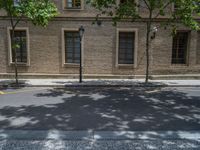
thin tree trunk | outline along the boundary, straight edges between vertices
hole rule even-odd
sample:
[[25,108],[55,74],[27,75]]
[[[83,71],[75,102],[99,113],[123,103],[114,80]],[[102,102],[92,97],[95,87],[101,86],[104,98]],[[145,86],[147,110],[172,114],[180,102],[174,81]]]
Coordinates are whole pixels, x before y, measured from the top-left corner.
[[[21,16],[14,24],[14,17],[12,12],[12,8],[7,1],[5,1],[6,3],[6,9],[8,10],[8,14],[10,18],[11,28],[12,26],[11,39],[11,45],[12,61],[12,63],[14,58],[14,62],[15,74],[16,86],[20,85],[19,84],[18,79],[18,73],[17,62],[16,51],[15,38],[14,40],[15,36],[15,28],[21,19]],[[9,35],[10,37],[10,33],[9,31]]]
[[20,85],[19,84],[18,79],[18,75],[17,60],[16,53],[15,40],[14,39],[15,35],[14,30],[15,32],[15,27],[12,27],[11,40],[11,48],[13,57],[11,58],[14,58],[14,62],[15,74],[15,78],[16,86]]
[[149,77],[149,37],[150,33],[149,28],[149,21],[147,24],[147,28],[146,41],[146,70],[145,83],[148,83]]
[[149,56],[150,42],[150,34],[151,30],[152,18],[152,11],[150,10],[149,16],[149,20],[147,21],[146,28],[147,26],[146,31],[147,29],[146,38],[146,70],[145,83],[148,83],[149,79],[149,71],[150,61]]

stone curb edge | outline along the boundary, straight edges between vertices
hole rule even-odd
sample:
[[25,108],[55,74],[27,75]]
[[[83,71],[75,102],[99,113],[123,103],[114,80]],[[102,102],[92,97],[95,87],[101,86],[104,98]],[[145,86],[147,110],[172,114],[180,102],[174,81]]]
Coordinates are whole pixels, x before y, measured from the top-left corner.
[[[113,85],[100,85],[102,84],[98,85],[99,84],[95,85],[79,85],[81,84],[73,85],[44,85],[40,84],[42,85],[20,85],[17,87],[46,87],[61,88],[65,88],[70,87],[68,88],[72,87],[70,88],[86,87],[200,87],[200,85],[166,85],[168,84],[160,85],[125,85],[121,84]],[[14,87],[16,86],[8,85],[0,85],[0,88]]]

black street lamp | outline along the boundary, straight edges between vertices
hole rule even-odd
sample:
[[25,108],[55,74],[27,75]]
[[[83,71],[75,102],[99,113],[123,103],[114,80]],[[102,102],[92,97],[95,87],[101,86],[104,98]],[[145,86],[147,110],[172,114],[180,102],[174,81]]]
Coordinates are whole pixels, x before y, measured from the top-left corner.
[[83,35],[85,30],[83,26],[82,25],[79,29],[80,45],[80,69],[79,67],[80,71],[79,69],[80,73],[79,78],[79,82],[82,83],[82,41]]
[[158,33],[158,29],[155,25],[155,27],[153,27],[152,31],[153,35],[151,37],[152,40],[155,39],[156,35],[157,31]]

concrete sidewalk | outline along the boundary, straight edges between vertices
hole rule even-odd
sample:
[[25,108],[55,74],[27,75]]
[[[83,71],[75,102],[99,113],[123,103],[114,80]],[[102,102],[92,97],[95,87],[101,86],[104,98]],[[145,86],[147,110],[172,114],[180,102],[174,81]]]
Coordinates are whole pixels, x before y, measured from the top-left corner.
[[[104,87],[105,86],[112,87],[127,86],[125,87],[144,86],[162,86],[181,87],[200,87],[200,80],[149,80],[149,83],[147,84],[144,83],[144,79],[84,79],[82,83],[79,83],[78,79],[21,79],[23,80],[19,80],[21,86],[34,87],[80,87],[84,86],[95,87],[100,87],[100,86]],[[14,85],[15,81],[15,80],[4,79],[0,79],[0,86],[10,86]]]

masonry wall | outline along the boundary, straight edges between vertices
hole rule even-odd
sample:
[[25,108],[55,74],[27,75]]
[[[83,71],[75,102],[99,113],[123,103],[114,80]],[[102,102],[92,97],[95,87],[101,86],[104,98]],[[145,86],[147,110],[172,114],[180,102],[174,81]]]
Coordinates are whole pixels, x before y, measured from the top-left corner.
[[[24,22],[18,26],[29,28],[30,38],[30,66],[19,67],[19,72],[32,74],[36,73],[45,74],[79,74],[79,68],[71,66],[63,66],[62,61],[62,28],[79,28],[81,24],[85,27],[83,61],[84,67],[84,74],[95,74],[102,75],[100,74],[117,75],[141,75],[145,73],[145,37],[146,31],[145,24],[141,22],[135,23],[129,23],[127,22],[119,23],[117,27],[112,26],[112,21],[103,21],[101,26],[93,25],[90,20],[78,21],[72,21],[60,20],[56,20],[51,22],[47,28],[35,27],[28,22]],[[189,61],[187,65],[171,65],[172,45],[172,38],[170,35],[170,29],[160,29],[153,41],[152,39],[151,56],[151,60],[150,58],[151,65],[150,69],[152,74],[192,73],[199,73],[199,61],[200,57],[199,52],[199,33],[192,31],[190,40],[188,58],[189,56]],[[116,61],[116,32],[117,28],[134,28],[138,29],[138,38],[137,61],[137,67],[116,67],[115,63]],[[0,41],[0,73],[10,73],[14,71],[13,67],[8,64],[8,45],[7,28],[9,24],[6,20],[0,20],[0,34],[1,32]]]

